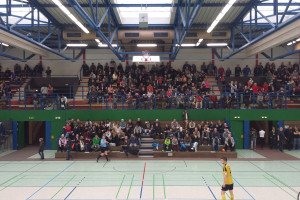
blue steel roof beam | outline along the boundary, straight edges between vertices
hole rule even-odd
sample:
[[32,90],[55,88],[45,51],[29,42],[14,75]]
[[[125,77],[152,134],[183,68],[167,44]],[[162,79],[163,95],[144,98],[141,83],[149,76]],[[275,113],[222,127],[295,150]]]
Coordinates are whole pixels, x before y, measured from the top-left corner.
[[263,15],[261,11],[257,10],[257,11],[263,18],[264,19],[274,28],[276,27],[275,24],[274,24],[264,15]]
[[0,23],[3,25],[5,25],[5,23],[0,15]]
[[244,39],[248,42],[250,42],[250,41],[238,27],[235,28],[238,30],[239,34],[241,34]]
[[186,24],[186,20],[183,13],[182,9],[179,7],[179,9],[178,7],[181,18],[182,23],[185,28],[187,27]]
[[[170,4],[145,4],[141,3],[143,4],[111,4],[112,9],[113,8],[122,7],[140,7],[142,6],[147,7],[177,7],[178,3]],[[228,3],[211,3],[207,2],[202,4],[202,7],[223,7]],[[238,2],[234,4],[233,7],[244,7],[248,5],[250,3],[246,3]],[[57,7],[55,6],[57,5],[46,3],[48,4],[43,3],[42,5],[41,3],[39,4],[45,8]],[[88,3],[80,3],[80,4],[83,8],[87,8],[90,7]],[[99,7],[107,7],[107,5],[102,3],[98,3],[98,6]],[[265,3],[260,6],[271,6],[274,4],[272,3]],[[11,7],[20,7],[23,5],[21,4],[12,4]],[[278,6],[285,6],[289,3],[278,3]],[[65,3],[62,4],[66,7],[70,7],[70,5],[69,5]],[[0,8],[6,8],[6,6],[4,5],[0,5]],[[300,3],[294,3],[295,6],[300,6]],[[92,6],[94,7],[97,3],[93,3]],[[193,3],[190,5],[192,6],[195,4]]]
[[[176,7],[177,7],[176,11],[175,16],[173,27],[170,27],[174,30],[175,36],[175,37],[172,42],[173,44],[170,49],[170,53],[171,52],[175,51],[176,46],[174,46],[178,43],[179,39],[179,33],[178,28],[180,21],[179,22],[180,13],[182,2],[182,0],[178,0],[178,3]],[[165,27],[167,27],[166,25]]]
[[10,29],[14,28],[14,27],[27,17],[29,14],[33,13],[35,9],[34,8],[26,14],[17,21],[12,25],[11,24]]
[[115,13],[111,5],[112,5],[110,1],[111,0],[104,0],[105,3],[109,9],[111,14],[111,16],[114,22],[115,26],[117,26],[118,28],[119,24],[119,23]]
[[77,1],[78,0],[68,0],[69,4],[73,6],[73,7],[76,11],[85,21],[91,29],[93,29],[98,37],[102,40],[102,42],[108,45],[108,46],[112,51],[120,60],[124,60],[125,58],[121,55],[119,53],[112,45],[109,41],[109,40],[95,23],[88,15],[80,5]]
[[292,0],[289,0],[288,4],[285,9],[283,14],[279,22],[280,23],[282,23],[284,19],[284,17],[285,17],[288,10],[291,4]]
[[254,44],[262,39],[283,28],[291,23],[292,23],[297,20],[300,19],[300,13],[298,14],[292,18],[291,18],[284,22],[280,24],[276,27],[269,30],[265,32],[264,33],[264,34],[257,37],[251,41],[235,51],[234,51],[228,55],[222,58],[222,60],[228,59],[234,55],[240,52],[248,47],[253,44]]
[[91,13],[92,13],[92,17],[95,23],[97,21],[96,18],[94,10],[92,3],[92,0],[88,0],[89,5]]
[[0,57],[4,57],[8,58],[12,60],[15,60],[23,62],[26,61],[24,59],[13,56],[2,52],[0,52]]
[[194,5],[190,18],[186,25],[188,27],[184,29],[181,34],[180,37],[178,45],[177,44],[174,48],[174,50],[170,56],[171,61],[172,60],[175,60],[177,55],[184,40],[187,32],[190,28],[195,18],[199,12],[202,4],[203,2],[203,0],[197,0],[197,3],[195,4]]
[[242,20],[243,20],[245,16],[249,13],[249,11],[260,3],[260,0],[251,0],[244,8],[236,18],[231,24],[232,24],[232,27],[236,25]]
[[39,3],[38,0],[29,0],[29,2],[28,0],[29,4],[36,8],[47,18],[56,26],[60,28],[63,28],[63,25],[50,14],[46,9],[46,8]]
[[109,9],[108,7],[105,11],[105,12],[101,18],[99,23],[98,25],[99,29],[103,23],[105,19],[108,14]]
[[112,43],[115,37],[118,33],[118,28],[115,28],[112,34],[111,34],[109,42]]
[[63,54],[62,54],[55,50],[48,47],[47,46],[35,41],[30,38],[29,38],[26,36],[14,30],[8,30],[6,26],[0,25],[0,29],[5,31],[24,40],[33,44],[54,54],[59,56],[67,60],[71,60],[73,59],[69,57]]
[[271,59],[271,55],[270,57],[267,53],[264,52],[261,52],[261,56],[262,55],[266,58],[270,60]]

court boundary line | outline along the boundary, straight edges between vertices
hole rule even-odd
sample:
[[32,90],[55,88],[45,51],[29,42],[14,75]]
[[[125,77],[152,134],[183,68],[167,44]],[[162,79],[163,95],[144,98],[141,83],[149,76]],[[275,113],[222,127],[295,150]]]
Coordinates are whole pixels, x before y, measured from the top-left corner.
[[164,199],[167,199],[166,196],[165,181],[164,178],[164,174],[162,174],[163,185],[164,193]]
[[153,174],[153,185],[152,183],[153,189],[153,200],[155,199],[155,174]]
[[[285,183],[273,175],[266,171],[261,168],[255,164],[250,161],[249,161],[251,164],[255,166],[263,172],[271,177],[275,180],[282,184],[286,187],[289,188],[289,189],[297,194],[298,194],[298,190],[297,192],[296,190],[289,186]],[[279,187],[281,187],[280,185]]]
[[64,199],[64,200],[68,200],[67,199],[75,190],[79,185],[85,178],[84,176],[77,184],[69,193]]
[[72,163],[68,165],[65,169],[60,172],[55,176],[47,182],[37,190],[31,195],[27,198],[25,199],[28,200],[43,188],[47,185],[53,180],[61,174],[75,163],[75,161],[72,162]]
[[50,198],[53,199],[66,185],[70,182],[72,182],[70,181],[76,177],[74,174],[73,177],[66,182],[53,196]]
[[142,180],[140,192],[140,199],[141,199],[143,191],[144,181],[146,169],[146,165],[147,165],[145,161],[144,166],[144,168],[142,178]]
[[128,200],[131,190],[134,177],[134,173],[131,180],[131,182],[128,192],[126,200]]
[[213,196],[215,200],[217,200],[216,196],[215,195],[208,184],[207,183],[203,176],[202,177],[202,178],[205,184],[208,188],[210,192]]
[[[12,180],[17,177],[27,172],[29,172],[29,170],[33,169],[33,168],[42,163],[43,163],[43,161],[39,161],[41,162],[37,163],[33,166],[26,170],[22,172],[23,171],[16,171],[14,172],[19,172],[19,174],[18,174],[4,182],[0,184],[0,186],[1,186],[6,183],[10,181],[11,180]],[[6,171],[2,172],[5,173],[5,172]]]
[[120,191],[123,184],[123,182],[125,178],[126,175],[124,174],[123,178],[120,185],[119,186],[117,193],[115,198],[117,199],[118,196]]
[[[221,185],[219,181],[214,175],[213,173],[212,175],[214,179],[221,188]],[[228,194],[228,193],[225,192],[225,194],[226,194],[229,199],[230,197]]]
[[254,200],[256,199],[242,186],[235,178],[233,178],[236,183],[238,183],[238,184],[250,197]]

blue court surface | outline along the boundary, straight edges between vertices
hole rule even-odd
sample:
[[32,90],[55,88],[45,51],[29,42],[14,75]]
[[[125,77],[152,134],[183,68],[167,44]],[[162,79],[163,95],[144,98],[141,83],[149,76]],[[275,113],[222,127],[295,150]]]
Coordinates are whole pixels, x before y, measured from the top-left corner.
[[[164,160],[157,161],[149,160],[114,160],[107,162],[101,159],[99,163],[88,161],[0,161],[0,200],[18,200],[29,199],[33,200],[52,199],[88,200],[89,199],[97,200],[110,199],[149,199],[173,200],[177,199],[204,200],[211,200],[220,199],[220,186],[222,183],[222,168],[219,161],[214,161],[176,160],[178,161]],[[297,199],[298,192],[300,191],[300,161],[229,161],[234,179],[234,185],[235,199],[244,200],[290,200]]]

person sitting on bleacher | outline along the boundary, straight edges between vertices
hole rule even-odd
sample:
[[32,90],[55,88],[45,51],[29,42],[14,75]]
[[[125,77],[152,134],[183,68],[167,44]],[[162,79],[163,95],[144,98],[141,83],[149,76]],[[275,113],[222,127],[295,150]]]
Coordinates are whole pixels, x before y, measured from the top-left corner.
[[131,134],[131,136],[129,140],[129,141],[128,153],[135,155],[137,155],[139,151],[140,142],[138,138],[133,134]]
[[235,143],[234,138],[230,135],[232,134],[228,134],[228,136],[225,140],[225,146],[224,147],[226,152],[229,148],[230,151],[235,151]]
[[166,139],[164,141],[163,150],[166,151],[172,151],[172,145],[170,137],[166,137]]
[[66,144],[66,139],[64,135],[63,133],[59,139],[58,144],[58,151],[63,152],[65,150]]
[[93,139],[92,142],[92,148],[94,151],[98,151],[100,143],[100,139],[98,135],[96,134]]
[[173,151],[177,151],[178,153],[179,149],[179,142],[176,136],[173,136],[172,139],[172,149]]

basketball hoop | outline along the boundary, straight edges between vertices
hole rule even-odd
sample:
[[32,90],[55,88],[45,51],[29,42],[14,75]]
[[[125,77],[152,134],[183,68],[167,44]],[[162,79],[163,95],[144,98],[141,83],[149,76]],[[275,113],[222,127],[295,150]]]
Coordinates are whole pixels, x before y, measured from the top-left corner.
[[150,52],[147,50],[143,51],[142,52],[142,60],[140,61],[145,62],[151,62],[151,59]]

